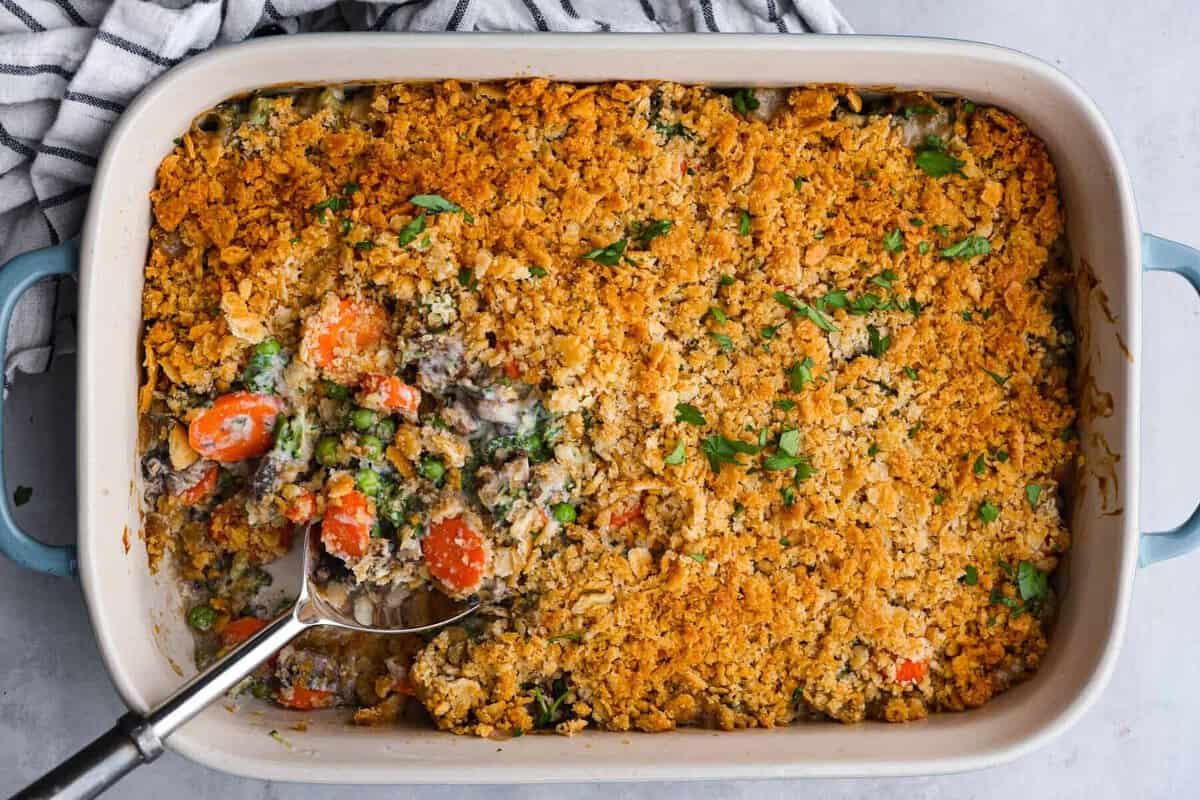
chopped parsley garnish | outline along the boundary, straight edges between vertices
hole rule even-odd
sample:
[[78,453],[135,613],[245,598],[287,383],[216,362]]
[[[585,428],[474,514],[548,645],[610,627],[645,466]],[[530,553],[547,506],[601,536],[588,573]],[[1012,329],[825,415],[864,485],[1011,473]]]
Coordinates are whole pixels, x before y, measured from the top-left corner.
[[816,240],[822,240],[826,237],[824,231],[818,231],[813,234],[813,238]]
[[930,242],[922,240],[918,245],[918,253],[923,255],[928,253],[931,248]]
[[983,501],[978,508],[978,516],[983,523],[988,524],[995,521],[998,517],[1000,513],[1000,509],[995,504],[990,501]]
[[941,225],[936,225],[932,228],[938,235],[943,236],[948,236],[950,232],[949,227],[943,224]]
[[644,247],[654,239],[667,234],[671,229],[673,222],[667,219],[659,219],[657,220],[648,220],[644,222],[634,222],[632,226],[632,238]]
[[914,227],[920,227],[924,225],[924,220],[918,217],[911,217],[909,220],[909,224]]
[[872,283],[885,289],[892,289],[894,280],[897,280],[897,274],[892,270],[888,269],[870,279]]
[[933,499],[934,504],[939,506],[943,504],[945,500],[945,494],[942,492],[938,492]]
[[904,366],[902,370],[905,376],[912,380],[918,380],[918,373],[916,369],[910,366]]
[[[785,507],[790,507],[794,505],[795,501],[795,493],[792,487],[788,486],[783,486],[780,491],[783,503]],[[781,537],[780,542],[781,546],[787,547],[790,543],[788,539]]]
[[826,308],[845,308],[849,303],[846,291],[842,290],[834,290],[825,295],[817,301],[816,306],[820,311]]
[[406,246],[415,240],[425,230],[426,214],[423,210],[417,217],[412,220],[403,228],[398,236],[398,244],[401,246]]
[[719,279],[719,284],[722,286],[729,286],[734,284],[736,280],[732,275],[722,274]]
[[341,191],[342,195],[352,195],[360,189],[360,185],[354,181],[349,181],[343,184]]
[[675,408],[675,421],[698,426],[703,426],[707,424],[704,416],[696,406],[685,403],[678,403]]
[[973,321],[973,313],[969,310],[964,310],[959,313],[964,320],[965,321],[969,322]]
[[875,357],[880,358],[885,354],[892,344],[892,337],[889,335],[885,336],[881,336],[878,328],[872,325],[867,326],[869,341],[869,351]]
[[353,246],[355,250],[369,250],[375,248],[375,242],[368,240],[363,240],[356,242]]
[[965,567],[963,575],[958,579],[960,583],[970,586],[974,586],[978,584],[978,572],[975,566],[969,565]]
[[474,290],[477,286],[477,282],[472,269],[465,267],[459,270],[458,277],[458,281],[461,286],[470,290]]
[[877,443],[873,442],[869,447],[867,451],[868,456],[872,458],[878,454],[880,449]]
[[794,392],[798,393],[802,392],[805,386],[813,380],[812,368],[813,362],[810,357],[806,357],[800,361],[795,363],[786,372],[790,389]]
[[463,210],[460,206],[446,199],[440,195],[434,194],[419,194],[411,197],[410,201],[413,205],[426,210],[434,214],[448,212],[459,212]]
[[719,472],[723,464],[741,465],[738,454],[755,455],[759,449],[756,445],[726,438],[720,435],[713,435],[701,441],[701,450],[708,460],[712,471]]
[[974,463],[973,468],[973,473],[976,475],[981,475],[985,472],[986,466],[986,458],[985,454],[980,454]]
[[986,255],[991,252],[991,247],[987,238],[979,236],[968,236],[956,243],[940,251],[942,256],[946,258],[952,258],[967,259],[975,256]]
[[851,301],[848,308],[849,313],[856,315],[863,315],[875,310],[885,308],[886,304],[879,296],[872,293],[867,293]]
[[801,187],[808,179],[802,176],[797,176],[793,181],[793,186],[796,191],[800,191]]
[[688,554],[688,557],[698,563],[704,563],[706,559],[706,554],[698,552]]
[[909,428],[907,432],[907,436],[911,439],[915,437],[923,428],[923,423],[919,422],[918,423]]
[[759,109],[760,103],[752,89],[744,88],[738,88],[732,95],[732,104],[735,111],[742,116],[747,116],[753,111]]
[[738,231],[740,236],[746,236],[750,234],[750,228],[751,216],[748,210],[744,209],[739,212],[739,220]]
[[946,152],[946,146],[943,140],[936,136],[931,135],[926,137],[924,144],[916,150],[915,164],[927,174],[933,177],[942,177],[954,173],[962,174],[961,169],[966,162],[955,158]]
[[565,641],[577,643],[581,642],[583,638],[581,633],[562,633],[549,638],[549,642],[554,643]]
[[1031,483],[1026,485],[1025,490],[1025,495],[1030,507],[1035,509],[1038,504],[1042,492],[1042,488],[1039,484]]
[[722,352],[732,352],[734,348],[733,341],[728,335],[710,331],[707,335],[716,342]]
[[806,462],[806,458],[802,456],[789,455],[785,453],[777,453],[769,456],[763,461],[763,466],[766,470],[775,471],[789,469],[797,467],[801,464]]
[[903,250],[903,238],[899,228],[896,228],[886,233],[883,239],[883,247],[889,252],[895,253]]
[[984,367],[983,370],[999,387],[1004,387],[1011,376],[1003,376]]
[[1031,562],[1022,561],[1018,563],[1017,574],[1017,582],[1019,594],[1025,603],[1040,601],[1048,595],[1048,575],[1035,567]]
[[325,218],[323,213],[327,210],[335,212],[343,210],[349,206],[349,201],[340,196],[333,196],[310,207],[310,211],[317,214],[320,221],[323,223]]
[[353,226],[353,222],[348,218],[343,218],[340,222],[340,229],[343,236],[349,233]]
[[786,454],[792,456],[797,456],[800,442],[800,431],[794,429],[785,431],[780,434],[778,448]]
[[535,721],[535,726],[539,728],[546,727],[557,721],[560,707],[568,695],[566,689],[552,701],[537,687],[533,687],[533,697],[539,708],[539,712]]
[[795,401],[787,399],[777,400],[773,402],[774,407],[787,411],[794,409],[796,405]]
[[707,313],[714,321],[717,325],[721,325],[727,322],[728,318],[725,312],[720,307],[713,305],[715,306],[710,306]]
[[795,481],[797,485],[807,480],[816,474],[817,470],[811,463],[806,460],[802,463],[797,465],[795,477]]
[[797,314],[809,320],[822,330],[829,332],[838,330],[824,313],[819,310],[800,301],[781,291],[777,291],[773,295],[775,300]]
[[764,326],[760,332],[761,337],[768,340],[772,339],[776,335],[779,326]]
[[583,258],[594,261],[606,266],[617,266],[624,258],[628,263],[629,259],[624,254],[627,244],[627,239],[622,238],[604,247],[595,249],[585,254]]
[[653,123],[653,127],[656,132],[664,136],[669,140],[677,136],[682,138],[686,141],[693,141],[695,138],[695,134],[680,122],[669,124],[657,121]]
[[918,105],[916,106],[907,106],[903,108],[903,115],[906,119],[910,119],[915,116],[919,115],[926,116],[935,114],[937,110],[932,107],[927,105]]
[[683,440],[679,440],[673,449],[664,459],[664,463],[668,465],[679,465],[684,462],[686,454],[686,448]]
[[14,505],[19,507],[26,504],[31,500],[33,493],[33,488],[28,486],[20,485],[14,490],[13,499]]
[[534,277],[539,278],[545,277],[548,273],[544,268],[537,266],[533,266],[528,269],[529,274]]

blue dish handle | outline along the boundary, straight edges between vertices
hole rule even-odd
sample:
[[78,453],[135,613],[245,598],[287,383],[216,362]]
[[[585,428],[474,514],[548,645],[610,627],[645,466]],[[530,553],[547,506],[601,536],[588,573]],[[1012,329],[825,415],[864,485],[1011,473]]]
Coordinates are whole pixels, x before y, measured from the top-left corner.
[[[14,258],[0,268],[0,354],[5,353],[10,319],[21,295],[32,285],[45,277],[57,275],[75,275],[78,270],[78,243],[73,240],[56,246],[23,254]],[[0,491],[4,492],[0,500],[0,552],[21,566],[52,575],[71,576],[77,574],[77,551],[74,545],[55,546],[42,543],[22,531],[13,519],[3,472],[3,403],[0,399]]]
[[[1179,243],[1149,234],[1143,234],[1142,243],[1143,271],[1166,271],[1182,275],[1200,294],[1200,251]],[[1200,506],[1198,506],[1187,520],[1173,530],[1156,533],[1142,533],[1139,554],[1139,567],[1181,556],[1200,547]]]

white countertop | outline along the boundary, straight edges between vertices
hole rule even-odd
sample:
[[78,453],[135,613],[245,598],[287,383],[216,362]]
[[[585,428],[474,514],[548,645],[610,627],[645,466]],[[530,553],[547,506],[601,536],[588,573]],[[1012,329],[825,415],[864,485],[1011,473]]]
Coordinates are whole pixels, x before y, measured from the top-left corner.
[[[717,783],[500,787],[429,787],[419,791],[429,798],[698,798],[954,798],[1113,798],[1194,796],[1200,781],[1200,683],[1191,680],[1199,664],[1200,552],[1189,559],[1159,565],[1138,575],[1127,636],[1114,678],[1100,700],[1071,731],[1042,750],[1003,768],[956,776],[870,781],[759,781]],[[1092,95],[1114,128],[1131,169],[1144,229],[1200,246],[1200,18],[1194,0],[1148,0],[1139,4],[1112,0],[838,0],[846,15],[861,33],[922,34],[989,41],[1029,52],[1064,69]],[[0,793],[12,792],[109,727],[124,709],[102,667],[77,583],[32,575],[0,559]],[[1200,299],[1181,279],[1156,274],[1145,282],[1142,528],[1170,528],[1188,515],[1200,497],[1200,470],[1186,466],[1200,449],[1200,427],[1190,413],[1200,392]],[[66,357],[51,375],[19,380],[7,406],[8,486],[33,485],[34,497],[18,514],[27,527],[67,540],[74,529],[74,360]],[[330,798],[351,796],[346,788],[274,784],[228,777],[169,754],[127,778],[110,796],[127,798],[208,797],[236,800],[255,798]],[[380,787],[353,789],[356,800],[405,796],[408,791]]]

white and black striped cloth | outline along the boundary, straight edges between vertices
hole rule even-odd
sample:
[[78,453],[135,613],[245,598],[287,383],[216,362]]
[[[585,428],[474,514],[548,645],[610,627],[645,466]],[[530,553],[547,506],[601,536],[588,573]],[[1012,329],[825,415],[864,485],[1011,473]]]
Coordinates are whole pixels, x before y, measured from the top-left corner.
[[[397,3],[315,0],[0,0],[0,264],[25,251],[54,244],[78,234],[96,162],[111,125],[141,88],[164,70],[205,49],[258,36],[332,30],[403,31],[728,31],[849,33],[850,27],[829,0],[457,0],[409,0]],[[5,358],[6,376],[17,368],[30,372],[45,370],[54,352],[73,350],[73,326],[56,326],[57,287],[43,284],[27,294],[14,317]]]

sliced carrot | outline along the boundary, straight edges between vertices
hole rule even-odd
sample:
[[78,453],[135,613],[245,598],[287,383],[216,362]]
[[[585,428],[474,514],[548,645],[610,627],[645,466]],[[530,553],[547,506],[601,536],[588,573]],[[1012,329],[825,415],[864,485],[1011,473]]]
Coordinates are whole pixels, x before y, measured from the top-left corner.
[[896,680],[901,683],[918,682],[926,676],[928,670],[928,666],[925,661],[905,660],[900,663],[896,670]]
[[305,491],[293,498],[286,507],[283,513],[286,518],[293,523],[300,524],[307,522],[316,515],[316,496],[311,492]]
[[196,416],[189,425],[188,436],[191,447],[203,456],[224,463],[236,462],[262,455],[272,447],[274,426],[281,409],[281,402],[272,395],[243,392],[234,392],[217,398],[213,405]]
[[322,541],[327,552],[342,559],[357,558],[365,554],[369,543],[371,529],[375,521],[374,515],[369,499],[363,494],[354,489],[345,494],[330,498],[327,502],[322,524]]
[[511,380],[517,380],[521,378],[522,372],[520,365],[514,358],[504,362],[503,369],[504,374]]
[[277,693],[276,698],[279,703],[288,708],[299,710],[312,710],[332,707],[336,702],[336,698],[332,691],[310,689],[299,685],[285,687]]
[[420,390],[406,383],[398,377],[391,375],[369,374],[364,376],[361,382],[358,403],[365,408],[384,413],[394,413],[398,412],[410,417],[416,415],[421,399]]
[[636,521],[644,518],[640,496],[631,497],[622,508],[612,511],[610,515],[610,525],[614,528],[619,528]]
[[422,552],[431,575],[454,592],[466,592],[478,586],[483,577],[487,558],[487,550],[483,538],[460,517],[451,517],[439,521],[431,526],[429,532],[421,541]]
[[306,328],[302,350],[308,362],[341,378],[358,377],[346,368],[365,350],[372,348],[380,342],[386,330],[386,313],[382,307],[368,300],[343,298],[334,305],[326,304],[321,310],[306,321]]
[[248,639],[267,625],[267,621],[254,617],[243,617],[229,621],[221,631],[220,636],[223,645],[227,647],[239,644]]
[[193,506],[202,502],[214,493],[218,485],[219,467],[214,464],[207,470],[195,484],[179,493],[179,497],[182,503],[188,506]]

